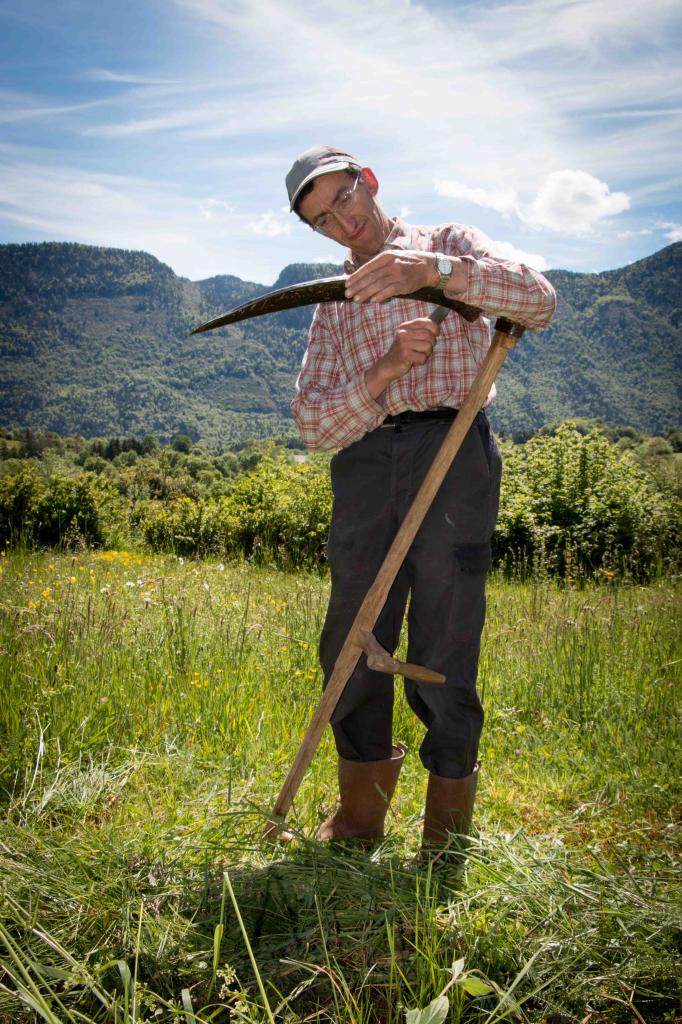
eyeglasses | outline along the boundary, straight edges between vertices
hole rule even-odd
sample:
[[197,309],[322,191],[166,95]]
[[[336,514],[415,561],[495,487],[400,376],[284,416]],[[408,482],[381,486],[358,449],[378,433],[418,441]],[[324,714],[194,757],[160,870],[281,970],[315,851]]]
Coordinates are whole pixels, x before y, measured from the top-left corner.
[[314,231],[324,235],[328,235],[333,226],[333,220],[339,221],[339,215],[344,217],[348,215],[355,199],[357,186],[361,179],[361,174],[359,171],[352,186],[348,188],[341,193],[333,204],[330,210],[321,213],[311,225]]

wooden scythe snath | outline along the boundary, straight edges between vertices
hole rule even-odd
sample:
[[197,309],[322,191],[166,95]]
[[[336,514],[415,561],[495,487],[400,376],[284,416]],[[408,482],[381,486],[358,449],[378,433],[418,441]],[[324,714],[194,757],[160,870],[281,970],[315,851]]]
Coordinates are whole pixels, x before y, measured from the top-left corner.
[[[268,819],[263,836],[273,843],[277,839],[326,726],[361,655],[366,652],[369,666],[380,671],[402,674],[426,684],[441,684],[445,677],[426,668],[399,662],[381,647],[372,632],[395,578],[432,502],[466,435],[483,405],[507,355],[523,334],[524,327],[498,317],[490,347],[466,397],[400,527],[372,585],[366,595],[340,652],[326,687]],[[192,335],[255,316],[319,302],[344,300],[345,296],[345,277],[337,277],[313,281],[267,293],[195,329]],[[434,289],[424,289],[404,297],[440,303],[429,318],[439,324],[452,309],[471,323],[481,314],[481,310],[447,298]]]

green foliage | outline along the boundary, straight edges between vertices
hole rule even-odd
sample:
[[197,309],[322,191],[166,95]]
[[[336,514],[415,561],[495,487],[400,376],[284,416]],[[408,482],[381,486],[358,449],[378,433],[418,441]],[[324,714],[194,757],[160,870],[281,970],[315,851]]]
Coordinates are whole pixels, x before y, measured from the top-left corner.
[[89,545],[98,546],[104,541],[104,527],[102,510],[104,494],[88,475],[76,478],[53,477],[44,493],[36,505],[34,513],[33,539],[41,545],[54,546],[75,541],[80,541]]
[[[253,438],[296,435],[289,407],[313,309],[305,306],[189,338],[191,328],[266,290],[267,286],[223,275],[199,282],[185,281],[149,254],[62,243],[0,246],[0,402],[7,423],[90,437],[150,433],[167,438],[179,433],[218,446]],[[632,266],[596,275],[548,271],[560,301],[551,326],[539,334],[527,333],[503,369],[491,419],[503,435],[525,440],[546,422],[568,417],[598,417],[611,426],[626,421],[647,434],[679,429],[679,352],[682,339],[681,280],[682,244],[675,244]],[[283,268],[275,288],[341,272],[335,264],[296,264]]]
[[[165,437],[180,434],[222,445],[253,438],[295,435],[289,405],[312,310],[293,310],[252,329],[250,324],[189,338],[191,328],[249,297],[267,290],[267,286],[221,277],[194,283],[181,278],[149,254],[60,243],[0,246],[0,356],[3,366],[0,399],[6,421],[15,426],[29,425],[87,437],[151,433]],[[318,277],[329,268],[307,267],[303,277]]]
[[[0,475],[0,538],[5,543],[61,544],[78,535],[90,543],[101,544],[108,530],[127,528],[153,550],[200,557],[210,554],[274,562],[280,566],[322,567],[331,512],[328,455],[293,456],[285,449],[253,443],[240,451],[214,455],[197,445],[182,451],[146,443],[143,455],[132,439],[83,442],[70,468],[62,455],[55,471],[45,446],[41,457],[8,458]],[[505,465],[500,513],[494,540],[495,563],[511,573],[545,572],[564,578],[629,574],[642,580],[665,570],[677,561],[682,545],[680,474],[682,459],[663,438],[632,438],[623,427],[615,444],[595,424],[569,421],[520,445],[504,443]],[[71,439],[57,439],[62,448],[72,445]]]
[[188,436],[184,434],[175,434],[171,440],[171,445],[176,452],[189,453],[192,446],[192,439]]
[[540,435],[523,445],[506,448],[500,513],[494,543],[497,560],[508,569],[543,570],[561,576],[602,572],[608,574],[628,572],[639,578],[656,573],[666,561],[673,561],[682,546],[682,504],[659,493],[628,453],[622,453],[597,430],[584,434],[567,424],[549,436]]
[[36,507],[42,496],[45,489],[37,470],[32,464],[20,468],[16,474],[0,477],[0,545],[12,545],[26,543],[32,539]]
[[280,565],[314,566],[322,562],[331,512],[331,496],[328,480],[328,460],[323,456],[294,464],[268,455],[252,470],[237,477],[228,494],[220,498],[194,502],[184,497],[160,507],[157,503],[148,503],[141,522],[144,540],[153,550],[174,552],[185,555],[204,555],[210,553],[244,556],[258,560],[273,559]]
[[67,546],[79,543],[97,546],[105,541],[107,525],[113,523],[117,510],[114,491],[88,474],[75,477],[52,476],[46,485],[33,465],[21,468],[18,473],[0,478],[0,544],[7,545],[19,543],[49,546]]
[[[663,570],[677,559],[682,545],[682,504],[675,498],[662,495],[628,452],[622,452],[598,431],[584,433],[568,425],[519,446],[505,445],[505,468],[500,514],[494,541],[495,563],[514,573],[546,572],[561,577],[625,574],[644,579]],[[141,524],[145,541],[153,550],[170,551],[185,555],[216,553],[237,554],[258,559],[271,558],[281,565],[322,565],[331,509],[331,496],[325,459],[317,458],[295,466],[280,458],[266,458],[252,471],[238,476],[225,497],[196,502],[183,498],[164,506],[148,504]]]

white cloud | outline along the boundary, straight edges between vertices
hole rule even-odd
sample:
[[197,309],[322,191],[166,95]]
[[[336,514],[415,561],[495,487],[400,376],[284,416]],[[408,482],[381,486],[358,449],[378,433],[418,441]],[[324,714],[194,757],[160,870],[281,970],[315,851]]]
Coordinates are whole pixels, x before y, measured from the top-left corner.
[[[23,193],[18,208],[8,199],[4,219],[13,238],[19,223],[35,225],[31,232],[149,249],[190,275],[229,270],[264,281],[288,262],[315,258],[325,243],[279,209],[284,199],[283,178],[295,152],[316,141],[339,142],[372,164],[381,181],[380,201],[386,210],[409,219],[412,206],[423,223],[459,217],[458,204],[472,203],[473,222],[494,236],[515,237],[501,218],[516,216],[524,227],[518,240],[530,250],[546,251],[551,266],[614,266],[648,244],[635,236],[641,224],[652,224],[657,243],[680,229],[679,149],[682,78],[679,73],[680,0],[478,0],[343,0],[319,0],[313,8],[294,0],[177,0],[160,6],[143,1],[143,8],[163,10],[163,29],[149,54],[131,53],[120,33],[102,50],[93,45],[41,82],[38,65],[29,92],[21,55],[12,55],[6,74],[15,91],[0,92],[0,116],[8,143],[45,149],[35,156],[46,176],[28,175],[36,190],[31,198],[14,175],[11,190]],[[54,28],[56,60],[60,44],[83,28],[82,3],[63,7],[41,5],[40,33]],[[98,4],[88,14],[93,39],[101,37]],[[609,230],[594,230],[616,214],[622,215]],[[656,220],[663,209],[673,223],[664,229]],[[428,61],[414,61],[414,53],[429,53]],[[88,182],[103,191],[88,194]]]
[[497,240],[492,241],[492,250],[495,255],[503,259],[521,263],[541,272],[546,270],[548,265],[546,259],[540,254],[525,251],[508,242]]
[[274,237],[285,234],[291,233],[291,224],[283,220],[271,211],[262,214],[258,220],[249,222],[248,226],[250,230],[259,235],[264,235],[268,237]]
[[200,203],[200,212],[205,220],[215,220],[221,217],[235,213],[235,208],[227,203],[221,200],[213,198],[209,198]]
[[[168,264],[178,273],[196,279],[219,273],[232,273],[245,279],[273,281],[282,267],[293,260],[286,237],[281,246],[271,230],[266,253],[250,225],[254,216],[233,209],[219,199],[207,206],[205,199],[183,193],[164,180],[84,171],[73,165],[56,165],[51,153],[20,161],[0,144],[0,218],[13,229],[23,228],[30,240],[52,239],[146,251]],[[201,208],[218,215],[204,216]]]
[[670,224],[665,226],[669,228],[665,233],[665,237],[672,242],[677,242],[682,241],[682,224]]
[[[494,210],[507,218],[514,212],[521,221],[537,228],[548,228],[572,236],[590,234],[599,221],[622,212],[630,207],[630,196],[623,192],[611,192],[607,183],[584,171],[568,170],[552,172],[546,176],[532,201],[524,205],[515,189],[509,186],[473,187],[454,179],[436,179],[433,184],[436,194]],[[539,268],[544,258],[535,254],[530,254],[537,262],[530,264]]]
[[518,199],[515,189],[508,187],[494,188],[472,187],[455,180],[438,179],[433,182],[435,190],[438,195],[462,200],[495,210],[506,215],[515,211],[518,204]]
[[617,237],[624,240],[635,237],[652,235],[652,229],[646,228],[638,230],[626,230],[617,234]]
[[490,35],[489,43],[496,55],[501,52],[511,53],[521,60],[547,52],[561,52],[585,60],[591,58],[600,47],[608,54],[617,50],[624,44],[648,41],[651,45],[664,44],[675,24],[679,23],[680,11],[678,0],[657,0],[655,7],[647,0],[621,0],[617,5],[611,0],[533,0],[524,4],[492,1],[474,7],[472,20],[480,31],[494,18],[496,31]]
[[157,86],[177,85],[181,83],[176,79],[170,79],[158,78],[151,76],[132,73],[127,73],[113,72],[107,69],[99,68],[94,68],[89,71],[85,72],[83,77],[88,80],[123,84]]
[[11,124],[32,121],[49,124],[60,119],[68,120],[76,116],[81,116],[85,113],[111,105],[111,99],[87,100],[82,102],[57,104],[48,102],[42,96],[32,96],[17,92],[0,89],[0,123]]
[[623,192],[611,192],[608,184],[582,170],[567,170],[551,172],[546,178],[536,197],[524,213],[523,219],[534,225],[574,235],[591,233],[598,221],[618,214],[630,208],[630,196]]

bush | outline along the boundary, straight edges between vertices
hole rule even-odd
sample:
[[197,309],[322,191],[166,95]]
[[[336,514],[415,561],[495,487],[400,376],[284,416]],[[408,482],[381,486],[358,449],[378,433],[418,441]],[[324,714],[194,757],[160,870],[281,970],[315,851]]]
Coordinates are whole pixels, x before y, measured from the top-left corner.
[[50,546],[68,544],[79,541],[95,546],[100,546],[105,538],[101,513],[102,493],[97,494],[90,478],[85,476],[74,478],[55,476],[50,479],[48,487],[36,505],[34,514],[33,539],[40,544]]
[[[659,493],[629,453],[623,453],[597,430],[586,434],[566,425],[550,436],[539,436],[521,446],[508,446],[499,519],[494,539],[495,564],[512,573],[544,572],[563,577],[628,573],[638,579],[650,577],[674,560],[680,549],[682,504]],[[144,539],[154,548],[188,555],[216,553],[274,560],[277,564],[314,566],[322,564],[332,506],[326,459],[316,458],[295,465],[267,456],[252,471],[236,478],[227,496],[197,502],[184,498],[164,506],[149,502],[143,522]]]
[[0,478],[0,544],[7,545],[22,543],[30,543],[32,539],[35,514],[35,509],[45,490],[45,486],[36,467],[32,465],[23,466],[14,474]]
[[495,560],[509,570],[545,571],[564,577],[575,573],[590,575],[597,571],[628,573],[639,579],[651,576],[679,555],[682,536],[682,504],[659,493],[628,451],[622,453],[597,430],[585,434],[566,424],[552,436],[538,435],[523,445],[509,448],[506,453],[500,514],[494,541]]
[[[186,473],[186,456],[172,451],[158,464],[139,458],[134,467],[118,469],[116,492],[103,476],[52,477],[44,483],[34,462],[0,477],[0,543],[68,544],[77,537],[97,546],[108,532],[135,529],[151,549],[189,556],[219,555],[250,558],[288,567],[316,567],[323,564],[332,503],[327,456],[314,454],[304,462],[291,462],[280,452],[259,453],[250,468],[231,478],[222,477],[197,456],[188,457],[201,482]],[[644,581],[673,565],[682,547],[682,502],[672,494],[662,494],[634,451],[623,451],[598,429],[584,430],[584,425],[564,424],[521,445],[506,445],[500,516],[493,542],[495,564],[512,574],[543,572],[565,578],[625,574]]]
[[322,563],[331,512],[331,494],[328,476],[328,461],[324,458],[316,458],[304,463],[293,464],[267,456],[261,460],[253,471],[235,478],[228,495],[198,502],[181,498],[160,509],[157,503],[148,503],[141,525],[145,541],[155,550],[171,550],[183,555],[219,553],[274,560],[277,564],[314,566]]
[[74,477],[52,476],[46,485],[32,466],[27,466],[14,475],[0,479],[0,543],[7,544],[25,543],[50,546],[67,545],[79,542],[97,546],[104,542],[106,525],[116,512],[115,495],[111,488],[86,475]]

